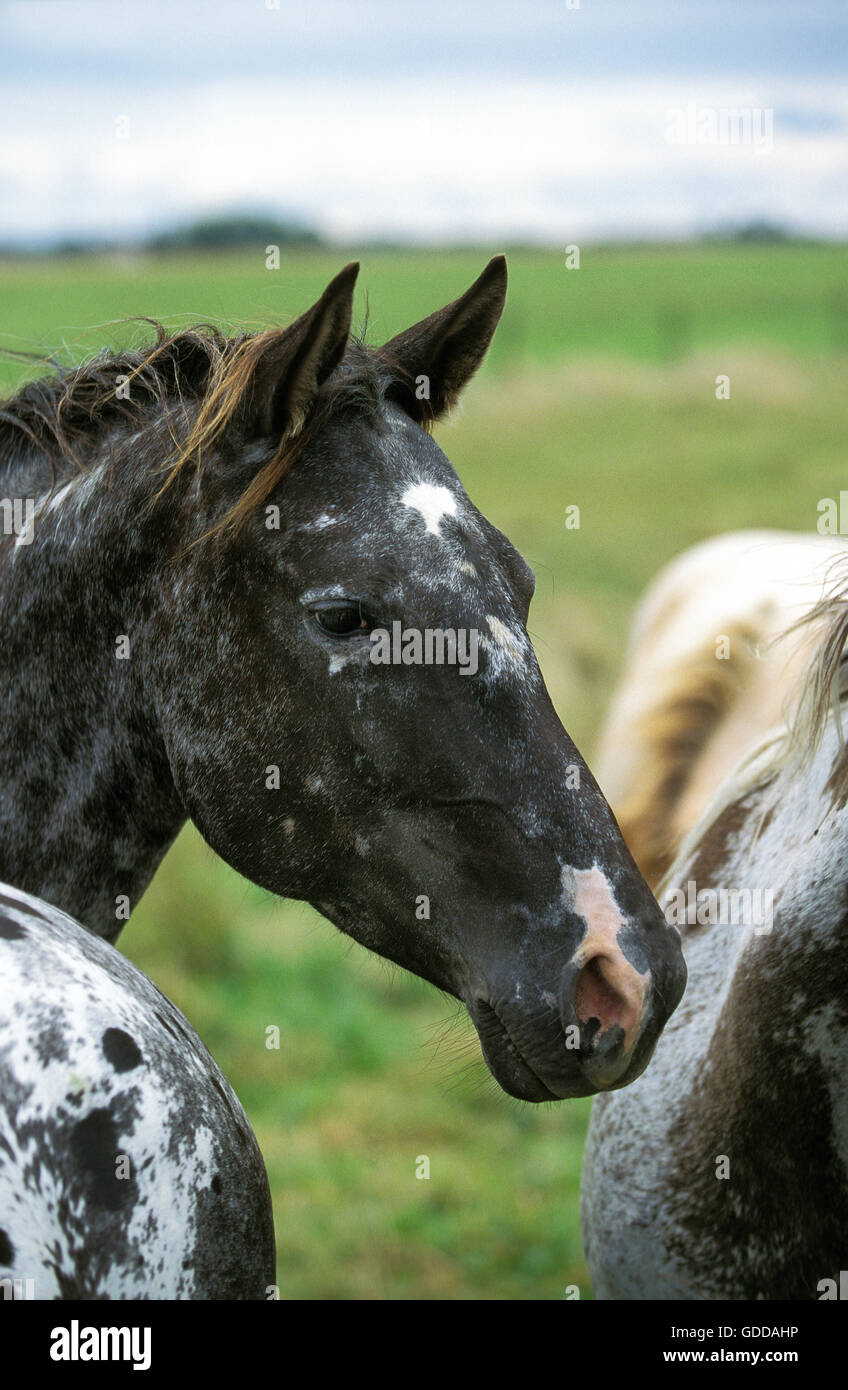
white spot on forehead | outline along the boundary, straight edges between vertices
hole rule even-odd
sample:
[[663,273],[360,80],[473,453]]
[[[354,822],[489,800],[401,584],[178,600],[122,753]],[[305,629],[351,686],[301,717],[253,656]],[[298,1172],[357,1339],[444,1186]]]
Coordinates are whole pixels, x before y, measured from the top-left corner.
[[426,483],[418,483],[409,487],[400,499],[404,506],[417,510],[425,520],[427,532],[437,536],[441,535],[439,524],[443,516],[447,515],[453,517],[457,516],[457,504],[454,496],[449,489],[443,486]]
[[478,578],[478,572],[474,564],[469,561],[463,561],[459,567],[462,572],[474,578]]

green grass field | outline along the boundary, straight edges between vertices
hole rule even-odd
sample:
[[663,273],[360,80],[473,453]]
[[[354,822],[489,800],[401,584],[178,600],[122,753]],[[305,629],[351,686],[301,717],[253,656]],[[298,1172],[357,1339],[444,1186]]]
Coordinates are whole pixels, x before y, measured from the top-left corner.
[[[717,532],[749,526],[814,529],[818,500],[848,487],[848,264],[843,247],[718,246],[584,251],[580,270],[566,270],[562,255],[522,250],[510,255],[510,301],[492,353],[460,412],[436,432],[476,504],[512,539],[537,571],[537,591],[529,627],[564,725],[589,757],[616,678],[633,605],[662,563],[689,544]],[[302,905],[274,901],[237,877],[188,829],[179,839],[127,928],[121,944],[193,1021],[242,1098],[266,1156],[274,1195],[282,1297],[355,1298],[561,1298],[568,1284],[591,1296],[578,1233],[579,1174],[588,1102],[531,1108],[505,1097],[486,1073],[471,1026],[435,990],[371,957]],[[258,257],[0,263],[0,347],[63,350],[73,359],[141,333],[115,321],[146,313],[176,327],[200,319],[247,327],[285,321],[308,306],[348,256],[310,251],[269,272]],[[371,301],[369,340],[377,342],[459,294],[483,267],[489,252],[365,252],[358,308]],[[21,366],[1,363],[6,390],[23,377]],[[730,400],[716,400],[715,377],[730,375]],[[580,530],[565,529],[566,507],[581,508]],[[430,1180],[416,1179],[416,1160],[430,1158]],[[265,1047],[269,1026],[280,1028],[280,1050]]]
[[[769,346],[815,353],[848,348],[848,270],[843,247],[782,245],[715,245],[639,249],[583,248],[580,270],[566,270],[564,254],[522,249],[509,253],[510,291],[507,307],[487,363],[488,372],[513,369],[517,364],[556,363],[567,357],[606,356],[661,362],[727,345]],[[254,255],[127,257],[106,260],[0,261],[3,310],[0,333],[2,346],[54,350],[65,345],[73,358],[128,336],[117,321],[134,316],[159,317],[173,329],[199,320],[252,328],[286,321],[306,308],[348,259],[359,258],[362,266],[357,292],[357,320],[361,325],[368,302],[371,341],[381,341],[456,296],[475,278],[492,252],[485,250],[407,252],[367,249],[363,253],[324,250],[283,253],[279,271],[266,271],[262,247]],[[0,385],[17,379],[6,364]]]

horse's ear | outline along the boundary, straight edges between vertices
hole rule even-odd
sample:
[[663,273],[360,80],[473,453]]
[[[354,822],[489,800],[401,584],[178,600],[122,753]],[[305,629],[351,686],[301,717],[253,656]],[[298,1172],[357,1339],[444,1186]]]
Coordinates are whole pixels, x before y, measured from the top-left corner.
[[411,416],[421,423],[439,417],[452,407],[461,391],[483,360],[503,311],[507,285],[506,258],[500,255],[493,258],[476,281],[461,297],[395,337],[378,350],[378,356],[400,368],[409,385],[399,382],[391,393]]
[[319,388],[339,363],[344,353],[350,330],[354,287],[359,269],[358,262],[351,262],[331,281],[318,301],[303,315],[288,327],[270,336],[252,370],[241,412],[242,422],[252,435],[277,438],[297,433],[304,423]]

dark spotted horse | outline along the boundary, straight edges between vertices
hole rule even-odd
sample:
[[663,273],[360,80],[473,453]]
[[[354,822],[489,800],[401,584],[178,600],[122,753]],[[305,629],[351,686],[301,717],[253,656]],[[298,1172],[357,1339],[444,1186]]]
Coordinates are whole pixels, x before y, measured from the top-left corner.
[[[686,982],[678,931],[669,928],[630,856],[603,796],[553,710],[526,629],[533,573],[506,538],[474,507],[428,427],[448,410],[484,356],[505,302],[506,265],[498,256],[461,298],[373,350],[349,334],[356,265],[343,269],[312,308],[288,328],[228,338],[207,327],[158,337],[152,348],[103,358],[24,387],[0,414],[0,492],[22,524],[0,539],[0,878],[60,910],[110,944],[187,817],[230,866],[273,893],[308,901],[352,938],[462,1000],[475,1024],[489,1068],[508,1094],[537,1103],[625,1085],[643,1070]],[[117,1079],[99,1040],[111,1026],[130,1035],[155,1076],[162,1050],[103,1009],[82,1042],[91,1065],[77,1115],[92,1139],[63,1160],[103,1172],[130,1141],[129,1100],[106,1104]],[[376,663],[371,640],[416,632],[477,634],[474,675],[448,660]],[[14,1124],[16,1087],[40,1087],[32,1066],[5,1083],[6,1122]],[[183,1136],[174,1112],[160,1113],[152,1151]],[[32,1175],[34,1228],[52,1229]],[[33,968],[19,984],[23,1015],[32,1008]],[[98,1130],[89,1116],[105,1109],[113,1117]],[[109,1287],[122,1288],[123,1270],[112,1268]],[[264,1260],[264,1227],[259,1223],[257,1264]],[[86,972],[67,987],[87,993]],[[83,1270],[87,1250],[67,1256]],[[143,986],[122,976],[131,997]]]
[[[685,999],[665,1030],[649,1071],[625,1092],[595,1100],[583,1170],[583,1238],[597,1295],[617,1299],[814,1300],[836,1298],[848,1246],[848,756],[845,733],[848,716],[848,567],[844,545],[836,569],[801,535],[793,541],[810,568],[787,593],[787,535],[760,533],[753,551],[748,539],[749,566],[780,576],[772,606],[795,617],[784,641],[767,647],[763,660],[779,682],[779,652],[785,647],[794,665],[806,647],[802,680],[790,691],[785,719],[755,740],[736,767],[729,769],[708,807],[682,843],[657,895],[669,918],[681,925],[689,979]],[[713,631],[728,632],[727,613]]]

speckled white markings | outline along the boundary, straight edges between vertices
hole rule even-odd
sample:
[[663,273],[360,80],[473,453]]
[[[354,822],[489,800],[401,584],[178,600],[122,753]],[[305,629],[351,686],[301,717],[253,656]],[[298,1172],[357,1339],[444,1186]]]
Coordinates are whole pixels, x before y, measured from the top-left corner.
[[[238,1163],[245,1194],[264,1180],[260,1157],[245,1145],[248,1123],[223,1077],[177,1010],[124,958],[54,907],[0,884],[0,1079],[0,1278],[31,1280],[35,1299],[73,1297],[117,1299],[215,1297],[228,1288],[228,1259],[244,1260],[242,1249],[229,1243],[245,1221],[256,1220],[257,1208],[227,1176]],[[218,1256],[203,1249],[204,1226],[216,1201],[221,1211],[234,1201],[236,1223],[217,1225],[223,1274],[212,1267]],[[243,1241],[248,1259],[262,1276],[262,1235]]]
[[512,632],[501,620],[491,615],[486,615],[486,620],[493,638],[499,647],[514,661],[518,664],[522,664],[524,660],[524,655],[521,638]]
[[492,615],[486,615],[486,620],[490,633],[490,637],[480,636],[480,645],[489,653],[489,673],[495,677],[506,675],[519,676],[523,679],[529,676],[529,659],[531,650],[529,641],[523,633],[507,626],[503,621]]
[[418,511],[424,519],[427,533],[441,537],[440,522],[444,516],[457,517],[457,505],[455,497],[449,489],[443,486],[426,483],[417,483],[407,489],[401,499],[403,505]]
[[[29,546],[34,538],[36,529],[41,521],[53,516],[55,530],[71,511],[79,512],[99,492],[104,475],[106,465],[101,462],[86,471],[75,476],[57,490],[46,493],[36,499],[23,499],[25,506],[26,524],[23,529],[16,525],[15,530],[16,538],[11,554],[12,561],[21,549]],[[73,536],[70,541],[71,547],[75,544],[77,537]]]
[[336,674],[352,661],[362,661],[362,652],[360,648],[352,646],[347,650],[333,652],[330,657],[328,669],[331,676]]
[[324,512],[311,521],[303,523],[296,529],[306,531],[320,531],[337,524],[340,518]]

